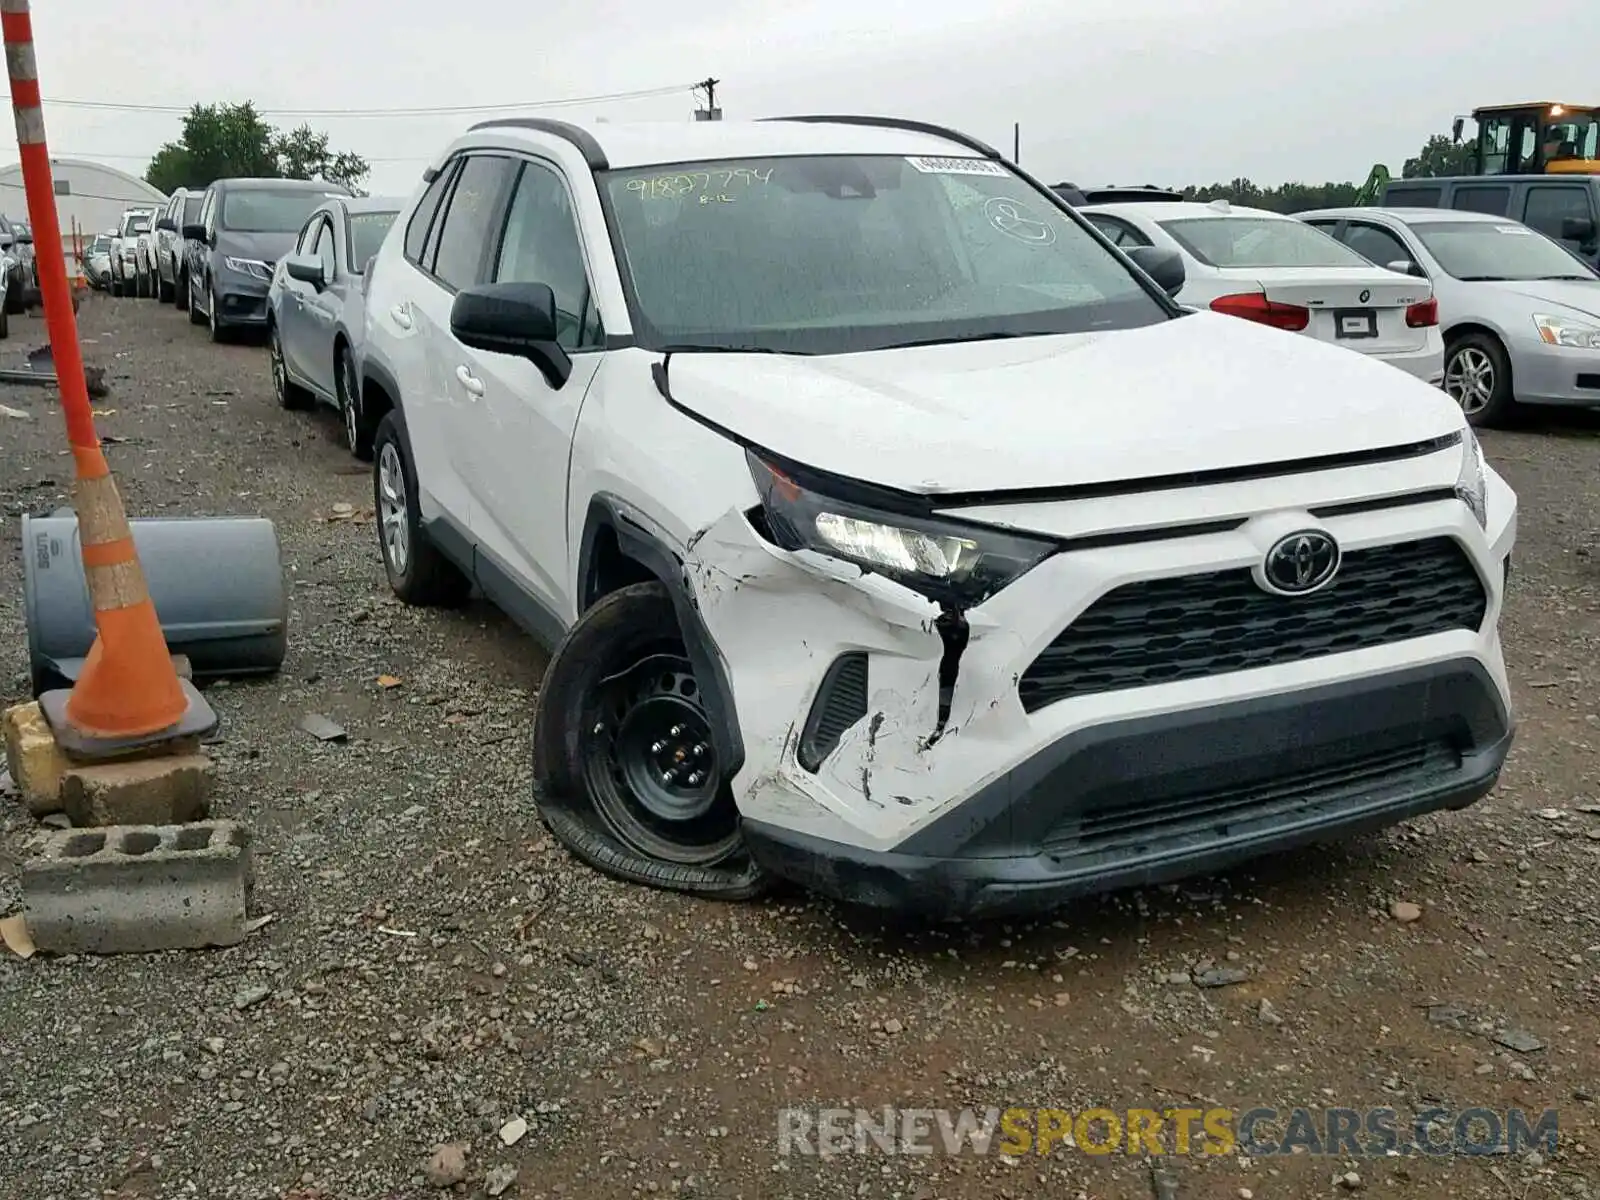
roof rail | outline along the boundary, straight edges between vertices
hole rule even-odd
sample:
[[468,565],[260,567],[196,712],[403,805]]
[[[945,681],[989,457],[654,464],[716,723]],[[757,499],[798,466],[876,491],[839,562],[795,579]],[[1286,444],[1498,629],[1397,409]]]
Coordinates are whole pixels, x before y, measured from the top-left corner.
[[511,127],[533,130],[561,138],[573,144],[583,155],[591,171],[600,171],[609,169],[610,164],[599,142],[587,131],[572,123],[548,118],[528,117],[502,117],[476,123],[469,127],[468,133],[497,128]]
[[812,123],[830,123],[904,130],[943,138],[952,141],[989,159],[1004,161],[1001,153],[991,146],[973,137],[940,125],[912,120],[868,115],[848,115],[807,114],[762,118],[766,121],[786,121]]

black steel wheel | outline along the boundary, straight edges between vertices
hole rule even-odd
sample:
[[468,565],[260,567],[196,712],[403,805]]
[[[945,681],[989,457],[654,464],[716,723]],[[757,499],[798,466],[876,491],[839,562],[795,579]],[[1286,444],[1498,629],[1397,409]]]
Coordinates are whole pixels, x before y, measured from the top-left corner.
[[614,877],[649,886],[727,900],[751,899],[769,891],[774,881],[747,850],[728,772],[720,758],[710,701],[688,655],[672,601],[662,585],[648,582],[617,589],[592,605],[568,633],[552,657],[541,688],[534,729],[534,789],[540,815],[559,841],[582,861]]

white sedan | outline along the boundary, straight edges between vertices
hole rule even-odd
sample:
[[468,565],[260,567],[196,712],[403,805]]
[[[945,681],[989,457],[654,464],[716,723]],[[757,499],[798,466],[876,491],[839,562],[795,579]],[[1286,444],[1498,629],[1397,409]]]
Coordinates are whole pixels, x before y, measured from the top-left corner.
[[1085,205],[1078,210],[1122,249],[1148,245],[1179,252],[1187,274],[1178,302],[1303,334],[1379,358],[1427,382],[1443,385],[1444,349],[1431,283],[1376,266],[1333,238],[1290,216],[1218,202],[1154,200]]

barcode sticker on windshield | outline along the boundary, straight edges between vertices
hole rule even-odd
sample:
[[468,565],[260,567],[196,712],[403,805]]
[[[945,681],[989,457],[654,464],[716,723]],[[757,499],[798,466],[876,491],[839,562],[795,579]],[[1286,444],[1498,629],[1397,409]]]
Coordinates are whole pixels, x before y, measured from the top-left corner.
[[1534,230],[1522,226],[1510,225],[1502,225],[1496,227],[1497,231],[1501,233],[1524,235],[1530,235],[1534,234]]
[[1003,167],[990,160],[974,158],[907,157],[907,162],[920,173],[939,174],[1000,176],[1005,177],[1007,173]]

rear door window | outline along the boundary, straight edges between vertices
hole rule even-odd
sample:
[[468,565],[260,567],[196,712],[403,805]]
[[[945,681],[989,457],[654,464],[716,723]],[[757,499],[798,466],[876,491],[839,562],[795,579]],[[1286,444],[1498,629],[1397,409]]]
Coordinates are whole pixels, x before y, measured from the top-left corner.
[[1386,205],[1397,207],[1439,207],[1442,199],[1442,190],[1438,187],[1423,187],[1421,188],[1392,188],[1385,194],[1384,201]]
[[498,246],[504,199],[518,164],[506,157],[475,153],[465,159],[440,220],[432,273],[445,286],[456,291],[488,281],[494,253]]
[[[1529,186],[1524,206],[1523,223],[1554,239],[1561,240],[1564,222],[1569,219],[1593,220],[1594,214],[1587,185],[1571,185],[1541,184]],[[1576,245],[1576,241],[1568,241],[1567,245]]]
[[1511,190],[1507,185],[1463,185],[1457,187],[1452,198],[1451,207],[1456,210],[1476,212],[1496,216],[1504,216],[1508,214]]

